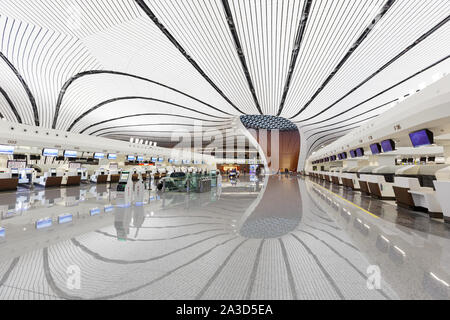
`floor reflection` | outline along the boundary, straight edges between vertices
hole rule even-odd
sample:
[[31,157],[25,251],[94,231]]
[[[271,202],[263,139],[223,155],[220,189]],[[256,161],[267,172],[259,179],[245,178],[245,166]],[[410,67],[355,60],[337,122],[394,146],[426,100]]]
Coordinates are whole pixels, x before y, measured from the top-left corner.
[[[221,186],[206,193],[157,192],[146,190],[142,198],[127,204],[114,189],[104,185],[86,185],[76,188],[41,190],[0,195],[1,223],[5,233],[0,244],[0,299],[308,299],[347,299],[448,298],[448,234],[425,233],[414,226],[421,223],[419,218],[395,217],[387,206],[337,188],[332,191],[377,212],[381,218],[372,217],[309,181],[286,175],[256,177],[242,176],[236,181],[223,180]],[[380,290],[369,289],[367,271],[375,264],[381,271]],[[36,230],[36,220],[53,217],[53,225]],[[57,221],[70,215],[73,219],[62,224]],[[408,226],[396,222],[408,218]]]

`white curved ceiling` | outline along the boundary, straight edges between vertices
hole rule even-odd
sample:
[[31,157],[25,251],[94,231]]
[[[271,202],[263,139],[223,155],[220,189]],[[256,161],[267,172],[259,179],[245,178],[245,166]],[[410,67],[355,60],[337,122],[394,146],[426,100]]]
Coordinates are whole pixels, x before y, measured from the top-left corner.
[[357,0],[339,1],[317,0],[210,0],[122,0],[118,1],[98,0],[22,0],[19,6],[16,0],[0,0],[0,116],[9,120],[124,140],[134,136],[164,143],[176,132],[193,132],[194,124],[201,121],[204,136],[230,127],[232,118],[242,114],[261,114],[279,115],[290,119],[298,125],[308,144],[302,147],[303,152],[311,152],[394,106],[403,96],[412,94],[431,81],[435,73],[447,73],[450,69],[450,2],[446,0]]

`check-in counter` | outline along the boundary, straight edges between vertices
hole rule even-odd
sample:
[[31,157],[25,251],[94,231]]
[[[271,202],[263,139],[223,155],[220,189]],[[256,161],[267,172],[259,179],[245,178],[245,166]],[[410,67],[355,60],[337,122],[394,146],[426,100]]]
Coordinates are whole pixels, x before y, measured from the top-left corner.
[[61,181],[61,185],[66,186],[75,186],[80,185],[81,181],[81,171],[79,172],[75,169],[69,169],[68,171],[64,172],[64,174]]
[[108,178],[108,174],[106,173],[106,169],[97,169],[99,170],[95,170],[94,174],[91,175],[90,180],[93,183],[102,184],[107,183]]
[[5,169],[0,172],[0,191],[13,191],[17,190],[17,187],[19,180],[18,176],[13,178],[10,170],[9,169]]
[[[435,188],[436,174],[439,170],[446,168],[449,165],[415,165],[401,170],[397,171],[394,184],[397,202],[400,206],[405,204],[409,207],[416,210],[425,209],[432,218],[438,218],[442,217],[442,209],[437,197],[437,192],[433,189]],[[405,191],[411,195],[411,198],[407,198],[405,195]],[[402,201],[398,201],[400,197]]]
[[394,177],[397,167],[395,166],[381,166],[372,170],[372,175],[369,177],[367,182],[371,196],[378,199],[389,200],[395,200],[395,194],[393,189],[394,183]]
[[436,190],[436,197],[441,207],[443,213],[443,217],[446,223],[450,223],[450,165],[448,167],[438,170],[435,175],[437,180],[434,181],[434,185]]
[[342,185],[341,177],[342,171],[343,168],[334,168],[330,170],[331,180],[333,184],[338,185]]
[[108,179],[107,181],[111,183],[118,183],[120,178],[120,174],[118,170],[109,170]]
[[370,179],[370,174],[371,176],[373,170],[377,168],[377,166],[365,166],[367,167],[363,167],[358,170],[358,179],[361,193],[370,194],[370,190],[369,187],[368,182]]
[[50,171],[44,172],[43,176],[38,177],[35,183],[46,188],[53,187],[60,187],[64,173],[64,172],[59,170],[53,169],[48,170]]

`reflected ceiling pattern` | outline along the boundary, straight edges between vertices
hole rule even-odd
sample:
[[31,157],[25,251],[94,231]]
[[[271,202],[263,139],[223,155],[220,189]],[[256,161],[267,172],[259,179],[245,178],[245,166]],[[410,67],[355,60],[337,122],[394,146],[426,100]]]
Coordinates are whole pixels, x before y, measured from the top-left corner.
[[[231,127],[233,118],[242,115],[268,115],[285,117],[297,125],[306,138],[310,152],[382,113],[431,82],[434,75],[449,71],[450,2],[443,0],[365,0],[331,1],[323,0],[261,1],[227,0],[197,1],[153,0],[92,1],[24,0],[19,7],[15,0],[0,0],[0,73],[0,116],[11,121],[124,140],[132,136],[167,143],[174,132],[187,132],[204,138]],[[195,132],[193,127],[197,120],[202,122],[202,130]]]
[[[133,202],[132,206],[121,206],[121,195],[103,186],[67,188],[71,193],[63,194],[50,193],[43,195],[38,192],[23,200],[19,208],[12,203],[1,203],[1,211],[5,207],[22,213],[2,218],[7,231],[6,240],[0,243],[0,298],[5,299],[27,298],[32,299],[396,299],[400,298],[449,299],[449,276],[446,264],[450,236],[448,230],[438,235],[420,232],[419,225],[428,223],[431,229],[435,225],[427,219],[421,222],[419,215],[409,215],[416,225],[408,228],[384,219],[375,219],[329,193],[315,183],[288,176],[274,177],[272,182],[241,178],[236,185],[224,179],[222,186],[205,193],[160,193],[146,190],[143,203]],[[268,211],[267,202],[271,202],[271,186],[285,188],[302,195],[291,205],[298,209],[281,212],[278,220],[268,219],[274,211]],[[66,225],[55,225],[44,230],[34,230],[29,219],[64,212],[74,213],[74,220]],[[367,269],[376,264],[381,270],[381,290],[370,290],[367,286]],[[88,214],[91,207],[112,206],[115,210],[92,215]],[[394,206],[372,200],[383,207],[382,212],[393,210]],[[79,281],[74,278],[74,274],[80,275]]]

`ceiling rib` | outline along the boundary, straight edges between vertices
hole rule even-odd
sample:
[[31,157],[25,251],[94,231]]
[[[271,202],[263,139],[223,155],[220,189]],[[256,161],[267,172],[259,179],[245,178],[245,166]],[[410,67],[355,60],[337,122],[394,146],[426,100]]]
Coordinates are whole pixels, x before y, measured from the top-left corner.
[[151,9],[146,5],[144,0],[135,0],[136,2],[147,15],[155,24],[161,31],[174,45],[182,54],[193,66],[202,76],[234,109],[241,113],[246,114],[238,108],[208,76],[192,57],[191,58],[186,51],[181,45],[165,27],[161,23]]
[[236,28],[232,14],[229,5],[228,0],[222,0],[222,2],[226,17],[228,25],[234,41],[236,49],[238,55],[245,75],[247,82],[255,103],[256,107],[260,114],[263,114],[258,100],[253,82],[251,78],[244,53],[237,33]]
[[[14,104],[5,90],[1,87],[0,88],[0,93],[3,95],[12,111],[16,117],[18,123],[22,123],[22,120]],[[3,119],[3,117],[0,112],[0,115]]]
[[304,35],[312,3],[312,0],[307,0],[304,5],[302,12],[302,16],[300,21],[295,39],[295,43],[292,51],[290,63],[286,80],[281,101],[277,115],[280,116],[284,107],[285,102],[290,86],[292,79],[293,72],[295,68],[299,53],[300,48]]
[[15,67],[2,52],[0,52],[0,56],[6,63],[9,67],[13,71],[15,75],[21,83],[28,96],[33,110],[34,118],[35,125],[38,126],[40,125],[38,111],[36,101],[29,87],[21,75]]
[[[345,55],[339,62],[335,68],[325,80],[322,84],[317,90],[306,104],[293,116],[290,119],[294,118],[303,112],[312,102],[332,79],[350,57],[352,54],[368,36],[375,26],[383,17],[388,11],[392,7],[396,0],[387,0],[380,11],[354,43],[349,50]],[[281,108],[279,112],[280,114],[282,109]]]
[[[405,54],[427,38],[447,23],[450,19],[450,15],[449,15],[432,28],[417,39],[393,58],[372,74],[365,79],[355,87],[353,88],[343,96],[337,100],[329,106],[309,118],[298,121],[295,122],[299,123],[308,121],[322,114],[330,109],[361,87],[370,80],[380,73],[385,69],[396,61]],[[299,113],[289,118],[291,119],[297,116]]]

